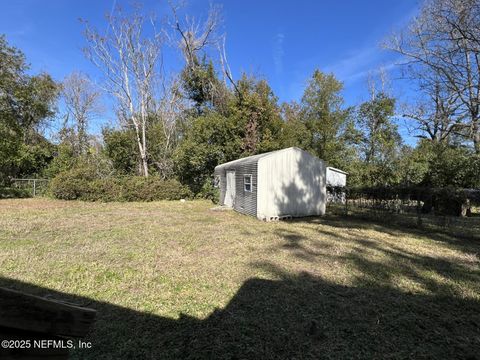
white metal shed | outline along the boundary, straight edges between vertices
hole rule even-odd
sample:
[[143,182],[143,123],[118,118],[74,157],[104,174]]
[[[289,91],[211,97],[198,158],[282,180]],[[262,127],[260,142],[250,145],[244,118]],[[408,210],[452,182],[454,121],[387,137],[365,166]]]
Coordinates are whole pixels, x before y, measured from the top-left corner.
[[323,161],[305,151],[295,147],[252,156],[236,160],[219,165],[215,169],[215,175],[220,188],[220,204],[229,206],[242,213],[251,215],[266,221],[275,220],[282,218],[321,215],[325,214],[326,194],[326,169]]
[[331,167],[327,167],[326,170],[326,176],[327,186],[341,187],[345,187],[348,173],[339,169]]
[[327,167],[326,170],[327,196],[327,203],[340,203],[344,204],[346,201],[346,195],[345,190],[347,179],[348,173],[342,170],[335,168],[331,167]]

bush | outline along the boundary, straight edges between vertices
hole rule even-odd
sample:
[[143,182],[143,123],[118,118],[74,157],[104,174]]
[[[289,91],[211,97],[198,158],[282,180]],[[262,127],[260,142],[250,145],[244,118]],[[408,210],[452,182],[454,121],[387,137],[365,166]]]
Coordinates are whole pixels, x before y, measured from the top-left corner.
[[50,187],[50,191],[55,198],[65,200],[70,200],[81,199],[89,194],[90,188],[90,184],[94,179],[94,174],[90,168],[77,168],[59,173],[51,182]]
[[31,197],[31,194],[28,190],[8,187],[0,187],[0,199],[15,198],[26,198]]
[[168,180],[163,180],[158,177],[151,177],[147,178],[143,177],[129,177],[124,179],[123,188],[124,193],[123,196],[126,201],[144,201],[167,200],[178,200],[184,198],[190,198],[192,195],[188,188],[177,181],[172,179]]
[[436,189],[433,192],[433,202],[434,210],[436,215],[441,215],[462,216],[462,209],[467,203],[467,197],[465,192],[461,189],[457,189],[450,187],[446,188]]
[[204,184],[201,189],[199,193],[196,194],[196,198],[206,199],[211,200],[214,204],[218,204],[220,201],[220,190],[218,187],[214,187],[214,186],[211,180],[209,178]]
[[84,170],[80,171],[76,170],[72,170],[60,174],[54,178],[51,184],[51,190],[54,197],[66,200],[103,201],[107,202],[112,201],[146,201],[169,200],[176,200],[193,197],[190,190],[176,180],[164,180],[158,177],[113,177],[101,179],[95,179],[90,172]]
[[123,183],[121,179],[117,178],[107,178],[103,179],[96,179],[92,181],[88,182],[88,185],[85,189],[85,193],[83,193],[80,199],[86,201],[101,201],[105,202],[118,201],[124,201],[123,192]]

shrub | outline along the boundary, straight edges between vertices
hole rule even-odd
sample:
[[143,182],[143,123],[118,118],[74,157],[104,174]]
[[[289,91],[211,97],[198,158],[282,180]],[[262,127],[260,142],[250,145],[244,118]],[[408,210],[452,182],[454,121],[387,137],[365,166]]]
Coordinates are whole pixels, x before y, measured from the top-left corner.
[[467,197],[464,191],[460,189],[456,189],[451,187],[434,190],[433,201],[434,210],[436,215],[443,215],[460,216],[462,213],[462,208],[467,202]]
[[157,200],[163,199],[168,200],[177,200],[185,198],[191,198],[192,194],[188,187],[182,184],[176,180],[171,179],[171,180],[151,182],[150,185],[156,187],[154,192]]
[[190,190],[176,180],[164,180],[158,177],[114,177],[99,179],[92,176],[91,172],[85,171],[72,170],[60,174],[55,177],[51,184],[51,189],[53,196],[59,199],[69,200],[100,201],[146,201],[169,200],[175,200],[192,197]]
[[124,197],[126,201],[143,201],[166,200],[178,200],[184,198],[190,198],[192,195],[188,187],[183,185],[176,180],[172,179],[168,180],[164,180],[158,177],[151,177],[147,178],[143,177],[128,177],[130,178],[125,178],[123,186],[124,192]]
[[77,168],[59,173],[51,182],[50,189],[53,196],[58,199],[67,200],[71,200],[80,199],[90,192],[90,182],[94,180],[94,174],[90,168],[85,168]]
[[28,190],[8,187],[0,187],[0,199],[15,198],[26,198],[31,197],[31,194]]
[[209,178],[204,184],[201,189],[199,193],[196,194],[196,198],[207,199],[211,200],[214,204],[218,204],[220,200],[220,190],[218,187],[214,187],[214,186],[211,180]]
[[96,179],[89,182],[85,192],[80,199],[86,201],[102,201],[106,202],[117,201],[125,201],[123,194],[123,181],[119,178],[106,178],[104,179]]

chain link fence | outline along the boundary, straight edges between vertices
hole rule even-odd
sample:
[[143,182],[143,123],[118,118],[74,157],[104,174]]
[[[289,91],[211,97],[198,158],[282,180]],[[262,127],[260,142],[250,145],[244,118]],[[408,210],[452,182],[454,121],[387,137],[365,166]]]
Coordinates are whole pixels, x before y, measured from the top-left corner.
[[[422,229],[427,231],[443,233],[454,236],[476,239],[480,240],[480,205],[478,201],[478,194],[471,194],[479,190],[458,190],[467,193],[470,199],[464,200],[467,208],[459,213],[464,216],[456,216],[440,211],[430,204],[428,198],[421,198],[415,195],[401,196],[394,196],[376,193],[371,189],[367,192],[354,192],[347,189],[337,189],[336,193],[341,193],[343,197],[330,197],[327,207],[330,214],[353,217],[361,219],[374,221],[383,224],[392,224],[404,227]],[[439,204],[433,204],[440,208]]]
[[11,182],[11,187],[17,189],[28,192],[33,197],[45,195],[48,189],[49,179],[45,179],[23,178],[14,178],[10,180]]

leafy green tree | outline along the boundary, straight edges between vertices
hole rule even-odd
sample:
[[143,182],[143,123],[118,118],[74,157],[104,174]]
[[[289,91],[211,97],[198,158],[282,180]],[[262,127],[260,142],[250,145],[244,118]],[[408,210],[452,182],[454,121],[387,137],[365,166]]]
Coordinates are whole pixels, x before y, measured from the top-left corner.
[[175,157],[176,171],[182,183],[188,184],[194,193],[198,193],[213,174],[215,166],[224,162],[236,159],[242,155],[242,139],[239,135],[239,126],[234,117],[225,117],[215,112],[211,112],[196,118],[176,152]]
[[200,61],[197,56],[193,54],[191,63],[186,65],[181,73],[182,87],[186,96],[193,104],[196,111],[196,115],[200,115],[207,110],[215,109],[220,112],[224,107],[226,98],[228,97],[228,90],[223,82],[220,81],[213,65],[212,60],[208,61],[205,54]]
[[175,164],[176,172],[183,183],[188,184],[195,193],[199,192],[211,178],[215,166],[223,162],[258,153],[279,149],[282,145],[280,139],[282,124],[277,99],[266,81],[243,76],[236,84],[236,96],[231,93],[227,96],[228,100],[222,107],[205,108],[200,116],[191,116],[184,131],[181,143],[175,154]]
[[124,130],[126,129],[119,130],[108,128],[106,128],[102,131],[104,143],[104,150],[106,155],[112,162],[112,166],[118,174],[125,175],[130,175],[137,174],[140,164],[140,159],[138,155],[137,146],[135,138],[135,132],[132,130]]
[[427,139],[420,140],[415,148],[405,147],[402,151],[402,155],[398,163],[398,172],[400,175],[400,183],[406,185],[415,185],[427,187],[447,187],[470,188],[476,188],[480,187],[480,157],[477,156],[472,149],[464,146],[456,146],[443,142],[434,141]]
[[41,177],[45,175],[45,171],[54,158],[57,147],[39,135],[37,140],[27,144],[23,143],[21,144],[14,163],[14,172],[11,174],[16,177]]
[[430,149],[431,141],[429,140],[423,140],[418,143],[416,147],[404,146],[402,147],[399,158],[397,171],[399,174],[399,182],[401,185],[412,186],[424,184],[426,177],[430,170],[430,163],[433,154]]
[[301,118],[301,108],[299,104],[295,102],[281,104],[281,114],[283,123],[280,136],[281,148],[294,147],[298,147],[302,149],[308,149],[310,145],[310,133],[306,125]]
[[44,175],[49,178],[53,178],[54,177],[61,172],[67,171],[72,169],[77,166],[79,160],[75,153],[73,148],[70,143],[63,142],[56,146],[53,159],[44,170]]
[[363,133],[363,137],[361,141],[361,147],[364,157],[366,163],[377,162],[382,162],[389,161],[394,154],[401,142],[401,136],[399,135],[397,125],[393,123],[392,119],[394,115],[395,107],[395,99],[383,93],[381,93],[369,101],[360,104],[357,122],[360,129]]
[[279,140],[282,124],[277,98],[268,84],[265,80],[258,81],[253,78],[249,78],[245,75],[237,82],[237,90],[239,95],[230,105],[230,114],[241,129],[240,135],[243,139],[243,143],[241,147],[244,155],[250,155],[278,149],[282,146]]
[[473,150],[466,147],[457,147],[444,144],[431,144],[430,150],[431,152],[429,162],[429,171],[425,177],[423,184],[428,186],[437,187],[446,187],[450,186],[462,188],[476,188],[480,187],[480,157],[474,154]]
[[[44,152],[44,148],[35,147],[39,125],[54,114],[54,107],[58,92],[57,85],[48,74],[41,74],[34,76],[26,74],[29,68],[26,62],[24,54],[19,50],[7,43],[5,36],[0,35],[0,154],[0,183],[8,177],[20,173],[25,173],[26,169],[18,169],[23,164],[27,164],[24,160],[36,150]],[[25,148],[32,145],[31,149]],[[31,170],[37,172],[39,169]]]
[[348,151],[348,142],[354,136],[349,132],[353,130],[351,116],[351,109],[346,109],[342,107],[344,102],[341,92],[343,89],[343,84],[335,78],[334,74],[325,74],[319,70],[315,70],[304,92],[301,102],[301,117],[309,132],[309,145],[307,149],[314,152],[317,156],[333,166],[344,167],[346,158]]
[[377,95],[373,95],[371,100],[363,103],[359,106],[357,117],[357,124],[358,128],[361,133],[360,142],[360,146],[361,155],[365,163],[365,172],[364,181],[366,185],[394,185],[400,181],[398,171],[398,167],[399,153],[402,140],[397,126],[393,121],[395,106],[395,99],[382,92]]

